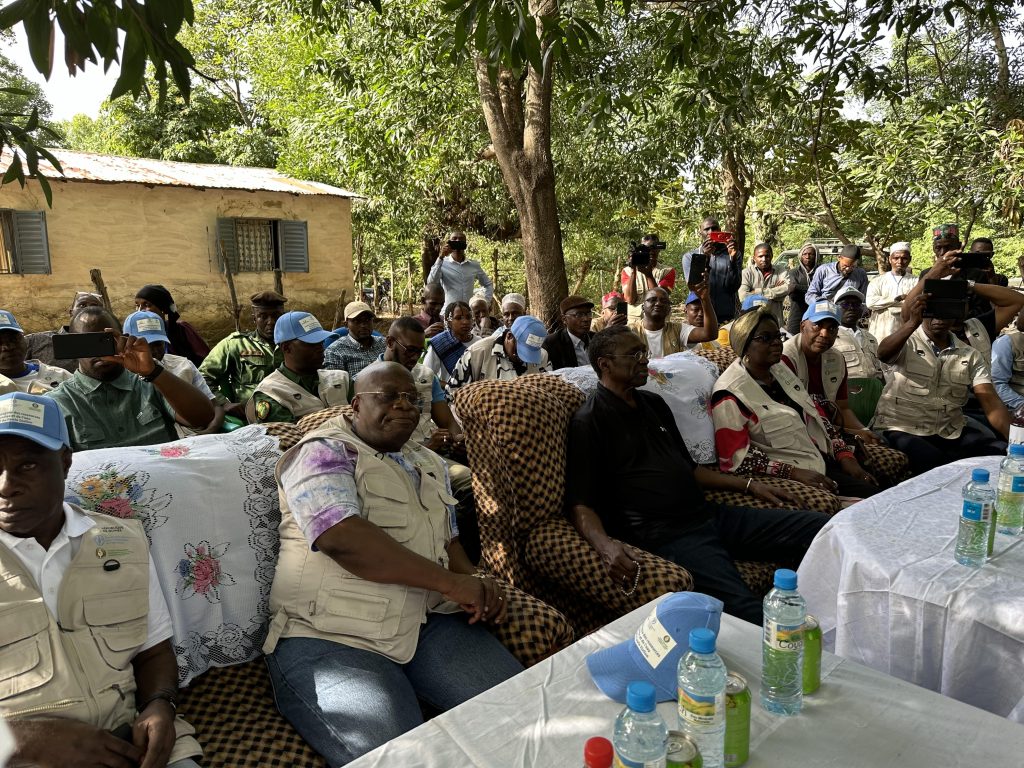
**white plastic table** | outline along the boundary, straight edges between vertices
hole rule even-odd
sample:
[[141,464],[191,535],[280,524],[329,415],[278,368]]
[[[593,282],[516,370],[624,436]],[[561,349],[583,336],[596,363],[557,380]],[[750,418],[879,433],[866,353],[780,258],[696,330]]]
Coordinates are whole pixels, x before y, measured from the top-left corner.
[[[794,718],[769,715],[757,703],[760,668],[760,627],[723,615],[719,647],[728,667],[747,678],[753,695],[750,767],[789,766],[856,768],[1019,765],[1024,749],[1024,728],[993,715],[825,653],[822,689],[805,700],[804,712]],[[582,764],[583,745],[592,735],[611,737],[613,721],[623,706],[605,697],[591,680],[584,661],[589,653],[628,638],[655,605],[656,601],[627,615],[497,687],[441,715],[349,764],[353,768],[408,766],[492,766],[496,768],[515,766],[571,768]],[[675,706],[671,702],[658,705],[671,727],[675,725]]]
[[[997,535],[993,558],[979,570],[960,565],[953,558],[963,486],[975,466],[988,469],[995,484],[1000,456],[956,462],[929,472],[842,511],[818,534],[799,568],[799,585],[811,612],[821,620],[826,648],[848,659],[1018,722],[1024,722],[1024,538]],[[1012,765],[1024,765],[1023,755]]]

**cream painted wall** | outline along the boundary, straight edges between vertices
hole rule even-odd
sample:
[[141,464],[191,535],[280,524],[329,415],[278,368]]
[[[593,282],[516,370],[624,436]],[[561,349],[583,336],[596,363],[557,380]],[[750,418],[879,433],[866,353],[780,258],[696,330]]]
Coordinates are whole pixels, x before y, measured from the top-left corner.
[[[345,198],[228,190],[154,186],[130,183],[54,182],[53,208],[49,210],[37,185],[30,181],[23,191],[16,183],[0,186],[0,208],[45,210],[52,270],[52,275],[0,275],[0,307],[12,311],[28,332],[55,328],[67,322],[67,311],[76,290],[93,290],[88,270],[100,268],[115,311],[121,317],[134,310],[134,292],[145,283],[162,283],[172,292],[183,319],[195,324],[211,344],[232,329],[227,285],[216,264],[216,221],[224,216],[304,220],[308,222],[309,272],[282,274],[288,308],[315,312],[325,326],[332,321],[338,295],[344,288],[353,297],[351,200]],[[272,272],[234,275],[244,326],[249,316],[247,296],[275,286]]]

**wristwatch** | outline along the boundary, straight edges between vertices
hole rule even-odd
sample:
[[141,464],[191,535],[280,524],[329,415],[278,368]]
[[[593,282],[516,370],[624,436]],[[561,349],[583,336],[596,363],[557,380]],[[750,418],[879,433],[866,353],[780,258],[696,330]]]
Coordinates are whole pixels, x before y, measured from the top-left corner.
[[970,292],[974,292],[976,281],[972,280],[967,280],[968,290]]
[[150,704],[156,700],[161,699],[166,701],[171,706],[173,711],[176,713],[178,708],[176,697],[168,691],[158,691],[143,702],[137,709],[141,712]]
[[159,362],[154,361],[154,367],[150,374],[141,377],[143,381],[151,383],[163,373],[165,369]]

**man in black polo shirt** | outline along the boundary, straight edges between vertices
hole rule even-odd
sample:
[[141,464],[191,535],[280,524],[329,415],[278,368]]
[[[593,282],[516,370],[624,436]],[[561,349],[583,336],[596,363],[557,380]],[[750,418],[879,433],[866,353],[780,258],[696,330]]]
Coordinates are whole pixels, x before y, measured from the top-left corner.
[[611,327],[594,336],[588,348],[590,361],[601,379],[597,390],[574,415],[569,426],[567,499],[570,518],[581,534],[601,555],[613,580],[632,585],[639,555],[631,546],[640,547],[688,568],[694,579],[695,589],[722,599],[727,612],[760,625],[762,618],[761,599],[746,586],[733,564],[734,559],[798,563],[819,529],[827,522],[829,516],[817,512],[721,506],[706,501],[702,489],[744,492],[778,506],[789,500],[788,494],[758,481],[718,472],[693,463],[666,403],[658,395],[637,389],[647,383],[647,355],[641,339],[624,327]]

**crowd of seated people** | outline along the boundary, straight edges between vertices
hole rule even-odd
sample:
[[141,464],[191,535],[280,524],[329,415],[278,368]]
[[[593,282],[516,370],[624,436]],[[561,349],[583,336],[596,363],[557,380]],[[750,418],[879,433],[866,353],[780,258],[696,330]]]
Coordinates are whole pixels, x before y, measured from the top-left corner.
[[[506,620],[506,586],[477,572],[480,544],[473,498],[473,468],[453,397],[463,386],[582,367],[597,373],[597,389],[570,419],[567,434],[565,515],[603,561],[609,582],[625,590],[640,577],[640,548],[686,567],[697,589],[722,599],[727,612],[760,623],[761,599],[739,574],[735,560],[798,563],[829,515],[804,506],[797,488],[831,495],[839,508],[954,459],[1005,452],[1011,413],[1024,405],[1024,295],[999,284],[989,240],[971,243],[971,269],[961,269],[964,250],[956,224],[933,229],[933,264],[924,275],[912,275],[908,242],[889,248],[888,271],[868,283],[858,246],[846,246],[835,263],[823,263],[813,243],[800,248],[798,264],[783,270],[766,242],[753,247],[749,267],[714,218],[702,222],[700,244],[683,256],[683,279],[659,263],[665,244],[653,233],[632,249],[619,287],[597,299],[572,294],[560,302],[556,327],[547,328],[522,294],[506,293],[492,318],[492,287],[477,263],[465,258],[465,234],[456,231],[421,292],[421,310],[381,326],[372,306],[357,300],[344,307],[345,330],[329,331],[307,311],[286,311],[287,297],[268,289],[249,296],[251,330],[234,332],[210,347],[180,315],[167,287],[147,284],[134,297],[136,311],[120,321],[98,293],[77,292],[62,328],[28,335],[12,312],[0,309],[0,463],[5,469],[2,500],[23,495],[22,514],[0,515],[0,563],[9,573],[34,573],[24,540],[33,539],[42,553],[66,549],[65,568],[97,522],[61,499],[62,482],[76,451],[150,445],[228,428],[228,423],[291,423],[333,406],[349,406],[282,455],[277,473],[282,512],[280,561],[271,596],[272,629],[264,648],[278,708],[329,763],[340,766],[422,722],[421,701],[444,711],[517,673],[522,667],[484,626]],[[135,677],[135,700],[107,701],[97,689],[77,692],[94,704],[67,715],[83,725],[72,735],[103,758],[192,765],[197,752],[174,721],[176,686],[168,669],[166,611],[155,592],[142,590],[136,616],[156,616],[108,678]],[[719,366],[717,382],[706,393],[717,461],[696,464],[664,399],[643,388],[652,358],[701,354]],[[82,640],[47,599],[37,622],[71,673],[35,694],[36,705],[67,694]],[[927,279],[966,282],[962,320],[932,317]],[[15,726],[23,759],[58,765],[62,753],[31,718]],[[57,360],[52,339],[86,333],[111,336],[110,349]],[[74,599],[124,583],[85,579]],[[0,715],[23,707],[23,694],[0,698]],[[136,568],[118,579],[143,578],[147,560]],[[729,492],[732,504],[717,503],[708,492]],[[139,539],[141,532],[128,520],[122,535]],[[127,724],[128,740],[106,737]],[[707,270],[688,274],[697,256]]]

